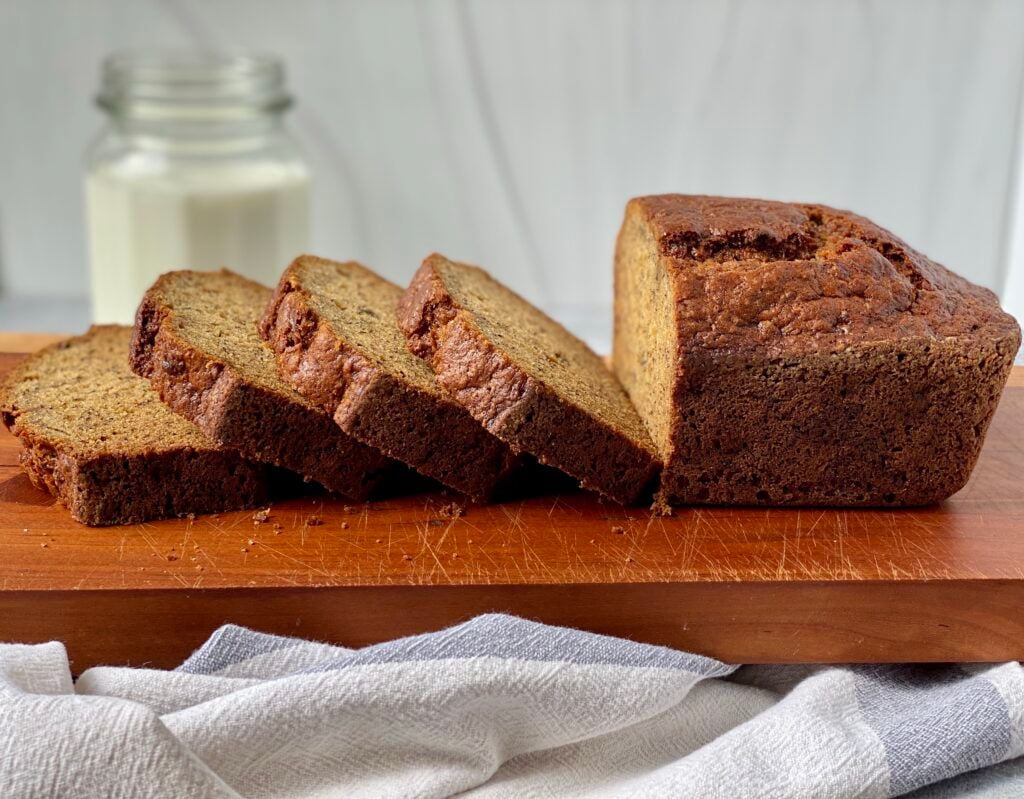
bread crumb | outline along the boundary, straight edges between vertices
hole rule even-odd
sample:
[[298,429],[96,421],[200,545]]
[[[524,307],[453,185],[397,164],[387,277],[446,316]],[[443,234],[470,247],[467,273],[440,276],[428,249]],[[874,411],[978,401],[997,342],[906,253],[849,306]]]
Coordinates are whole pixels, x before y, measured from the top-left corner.
[[169,562],[173,562],[178,560],[179,559],[179,555],[175,553],[172,552],[167,555],[167,559]]
[[453,519],[457,519],[465,513],[465,507],[457,502],[450,502],[440,508],[439,513],[442,518]]
[[625,530],[622,526],[616,525],[611,528],[611,532],[617,535],[621,535],[625,534]]
[[402,556],[405,561],[411,561],[413,560],[413,556],[408,554]]
[[383,539],[381,538],[377,538],[376,540],[375,538],[375,543],[379,544],[383,543]]
[[254,545],[256,543],[254,539],[251,538],[247,540],[247,544],[250,546]]
[[342,529],[348,529],[349,527],[349,523],[345,521],[343,521],[340,525]]
[[259,524],[266,523],[270,518],[270,512],[271,508],[267,506],[267,508],[259,510],[253,513],[252,518],[254,523]]
[[250,548],[242,546],[241,551],[244,553],[248,553]]
[[47,548],[49,547],[48,543],[44,542],[43,542],[39,545],[43,548]]
[[309,526],[319,526],[325,524],[322,518],[316,515],[312,515],[307,519],[306,524]]
[[656,517],[671,517],[673,514],[673,509],[665,500],[663,496],[659,494],[655,498],[651,506],[652,514]]

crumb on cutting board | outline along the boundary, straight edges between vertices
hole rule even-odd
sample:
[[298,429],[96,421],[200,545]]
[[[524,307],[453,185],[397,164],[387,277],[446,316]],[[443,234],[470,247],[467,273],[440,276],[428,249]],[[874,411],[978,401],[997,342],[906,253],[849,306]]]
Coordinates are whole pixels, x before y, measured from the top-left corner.
[[462,505],[456,502],[450,502],[440,508],[439,513],[442,518],[452,519],[452,520],[460,518],[465,512],[465,506]]
[[673,509],[662,496],[658,495],[655,498],[651,506],[652,515],[656,517],[671,517],[673,514]]

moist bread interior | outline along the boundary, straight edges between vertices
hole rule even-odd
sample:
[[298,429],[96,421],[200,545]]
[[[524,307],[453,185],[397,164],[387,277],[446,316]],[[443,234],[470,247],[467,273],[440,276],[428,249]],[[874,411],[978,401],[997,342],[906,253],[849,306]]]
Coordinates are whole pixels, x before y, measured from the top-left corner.
[[171,273],[166,280],[158,281],[156,287],[163,302],[174,311],[170,321],[172,331],[195,348],[227,364],[252,382],[285,395],[292,400],[309,406],[308,401],[292,388],[278,373],[275,355],[259,336],[257,322],[272,293],[269,288],[227,270],[209,273],[183,271]]
[[349,346],[362,354],[377,367],[398,377],[420,390],[448,399],[428,365],[408,351],[405,338],[396,321],[395,313],[402,289],[355,262],[339,263],[304,255],[294,267],[310,306],[320,319]]
[[648,434],[628,398],[616,379],[592,350],[560,325],[478,267],[436,259],[437,272],[456,305],[471,313],[475,324],[484,337],[492,341],[531,377],[551,387],[559,396],[591,414],[611,428],[621,430],[636,442],[648,441]]
[[185,448],[211,449],[213,445],[195,426],[166,407],[148,381],[132,373],[127,362],[132,330],[126,327],[102,326],[85,336],[70,340],[49,350],[33,369],[18,373],[19,382],[9,395],[19,414],[30,420],[35,434],[71,451],[79,452],[134,455],[142,451],[157,453]]
[[657,258],[657,245],[647,228],[634,217],[628,217],[617,242],[617,261],[620,266],[615,271],[615,343],[613,349],[615,371],[624,385],[631,387],[630,396],[658,450],[664,455],[671,450],[672,422],[673,417],[672,396],[677,365],[675,356],[678,330],[675,321],[672,287],[669,276]]

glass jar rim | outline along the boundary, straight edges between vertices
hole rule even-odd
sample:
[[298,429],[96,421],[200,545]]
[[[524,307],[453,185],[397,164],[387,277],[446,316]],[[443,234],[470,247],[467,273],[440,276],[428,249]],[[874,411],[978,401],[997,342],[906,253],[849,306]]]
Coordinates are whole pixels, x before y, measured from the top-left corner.
[[102,84],[96,101],[101,108],[112,114],[144,114],[148,111],[164,114],[184,114],[229,111],[255,113],[271,113],[285,111],[293,102],[285,88],[285,71],[282,59],[266,54],[232,54],[209,51],[166,50],[162,51],[120,51],[105,58],[101,66]]

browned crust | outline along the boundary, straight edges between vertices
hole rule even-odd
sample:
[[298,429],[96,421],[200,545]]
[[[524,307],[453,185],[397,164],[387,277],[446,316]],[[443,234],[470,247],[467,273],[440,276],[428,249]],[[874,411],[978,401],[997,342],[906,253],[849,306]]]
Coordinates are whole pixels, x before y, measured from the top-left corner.
[[15,388],[25,370],[30,369],[53,348],[66,346],[68,342],[59,342],[41,350],[8,375],[0,388],[0,421],[22,444],[19,461],[33,485],[51,494],[69,510],[75,520],[91,526],[137,523],[147,520],[252,507],[266,502],[269,495],[269,482],[266,467],[246,461],[237,452],[226,450],[199,450],[187,447],[158,454],[141,452],[134,455],[76,452],[65,445],[56,444],[39,432],[13,399]]
[[253,459],[286,468],[350,498],[363,500],[371,493],[390,463],[379,451],[358,442],[337,428],[329,416],[303,403],[247,380],[237,368],[196,348],[175,333],[168,322],[173,312],[161,299],[161,277],[145,295],[137,313],[129,361],[134,372],[149,379],[163,401],[176,412],[195,423],[208,437]]
[[896,340],[962,338],[966,340],[1002,337],[1020,330],[1014,320],[1000,309],[996,296],[919,253],[890,232],[853,213],[824,206],[748,199],[681,195],[662,195],[630,199],[625,216],[647,230],[676,295],[678,335],[682,354],[704,350],[731,352],[742,350],[775,358]]
[[422,390],[388,374],[351,346],[318,316],[292,265],[284,272],[260,324],[263,337],[277,354],[280,374],[303,395],[332,414],[336,423],[350,435],[477,501],[488,498],[499,481],[513,468],[517,460],[505,444],[489,434],[457,404]]
[[616,430],[607,427],[581,409],[563,400],[552,389],[533,378],[482,334],[474,322],[471,313],[460,307],[447,291],[434,266],[439,256],[431,255],[420,266],[399,305],[399,323],[408,338],[410,350],[429,361],[439,381],[487,429],[519,451],[530,452],[543,463],[554,466],[579,480],[581,485],[622,503],[632,503],[645,491],[658,469],[653,454]]

